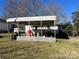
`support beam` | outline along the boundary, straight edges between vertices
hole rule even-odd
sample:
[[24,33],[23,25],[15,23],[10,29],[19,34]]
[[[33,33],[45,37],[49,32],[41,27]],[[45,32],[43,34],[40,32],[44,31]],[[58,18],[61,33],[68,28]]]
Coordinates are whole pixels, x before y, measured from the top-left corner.
[[9,33],[9,29],[8,22],[7,23],[7,33]]
[[18,34],[19,37],[20,35],[19,28],[20,30],[19,26],[19,22],[17,22]]
[[35,26],[35,36],[37,36],[37,31],[38,33],[37,28],[39,27]]
[[7,33],[9,34],[10,38],[9,38],[11,41],[11,35],[9,31],[9,25],[7,21]]
[[[54,30],[54,37],[56,40],[56,30]],[[55,19],[54,22],[54,27],[56,24],[55,23]]]
[[41,22],[41,37],[43,35],[42,32],[42,19]]

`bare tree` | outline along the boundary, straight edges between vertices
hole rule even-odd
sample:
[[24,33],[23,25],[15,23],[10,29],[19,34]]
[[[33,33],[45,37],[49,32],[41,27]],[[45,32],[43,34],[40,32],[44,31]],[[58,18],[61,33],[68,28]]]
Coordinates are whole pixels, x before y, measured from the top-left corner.
[[61,20],[61,18],[63,22],[66,18],[66,13],[65,13],[63,8],[62,7],[58,5],[53,2],[51,5],[49,1],[49,4],[44,5],[44,3],[40,2],[43,0],[6,0],[4,12],[6,18],[14,17],[18,17],[29,16],[37,16],[50,15],[56,15],[58,20],[56,22],[62,21]]
[[29,16],[36,16],[37,13],[38,15],[38,12],[41,8],[42,6],[39,0],[7,0],[5,4],[4,13],[6,18],[15,17]]
[[76,11],[72,13],[72,17],[73,21],[72,19],[73,25],[72,23],[73,29],[72,34],[75,35],[79,35],[79,12],[77,11]]
[[27,13],[25,13],[27,10],[27,8],[25,8],[25,3],[26,5],[25,0],[21,1],[21,0],[16,1],[18,0],[7,0],[5,4],[5,5],[4,9],[5,7],[4,11],[5,17],[9,18],[10,17],[16,17],[23,16]]
[[67,17],[63,7],[61,5],[55,4],[49,4],[45,5],[45,6],[43,14],[46,15],[56,15],[57,17],[56,23],[66,23]]

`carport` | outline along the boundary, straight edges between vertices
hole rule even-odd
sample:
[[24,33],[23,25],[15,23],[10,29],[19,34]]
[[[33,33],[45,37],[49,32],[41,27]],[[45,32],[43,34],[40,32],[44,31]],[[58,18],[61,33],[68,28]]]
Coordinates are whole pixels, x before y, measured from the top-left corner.
[[[25,24],[30,25],[36,28],[35,29],[36,31],[38,27],[41,27],[41,37],[42,35],[42,27],[47,27],[52,26],[52,27],[56,29],[55,26],[56,24],[55,25],[56,20],[56,16],[35,16],[33,17],[21,17],[11,18],[7,19],[7,24],[10,23],[18,23],[16,24],[20,25],[20,23],[27,23]],[[54,39],[56,36],[56,34],[54,30]],[[54,26],[54,27],[53,27],[53,26]]]

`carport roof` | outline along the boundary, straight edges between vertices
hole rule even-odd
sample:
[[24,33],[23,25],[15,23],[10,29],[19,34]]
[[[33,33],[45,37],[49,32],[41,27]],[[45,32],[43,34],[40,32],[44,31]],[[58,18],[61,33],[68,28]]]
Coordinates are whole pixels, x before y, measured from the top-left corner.
[[35,21],[33,22],[38,21],[52,21],[56,20],[56,16],[35,16],[33,17],[23,17],[11,18],[7,19],[7,22],[24,22],[27,21],[25,22],[30,21]]
[[42,22],[42,26],[48,26],[53,25],[55,20],[56,20],[56,16],[36,16],[32,17],[23,17],[11,18],[7,19],[7,22],[19,22],[24,23],[24,21],[27,25],[28,23],[26,22],[30,22],[30,25],[36,26],[40,26],[41,24],[41,20]]

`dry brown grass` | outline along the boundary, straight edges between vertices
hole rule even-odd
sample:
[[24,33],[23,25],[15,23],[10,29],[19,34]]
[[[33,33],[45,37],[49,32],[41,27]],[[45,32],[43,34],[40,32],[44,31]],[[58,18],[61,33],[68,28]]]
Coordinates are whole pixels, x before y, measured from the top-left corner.
[[79,40],[58,40],[58,41],[54,43],[44,42],[34,42],[20,41],[13,41],[8,39],[9,36],[5,36],[4,38],[0,38],[0,59],[79,59]]

